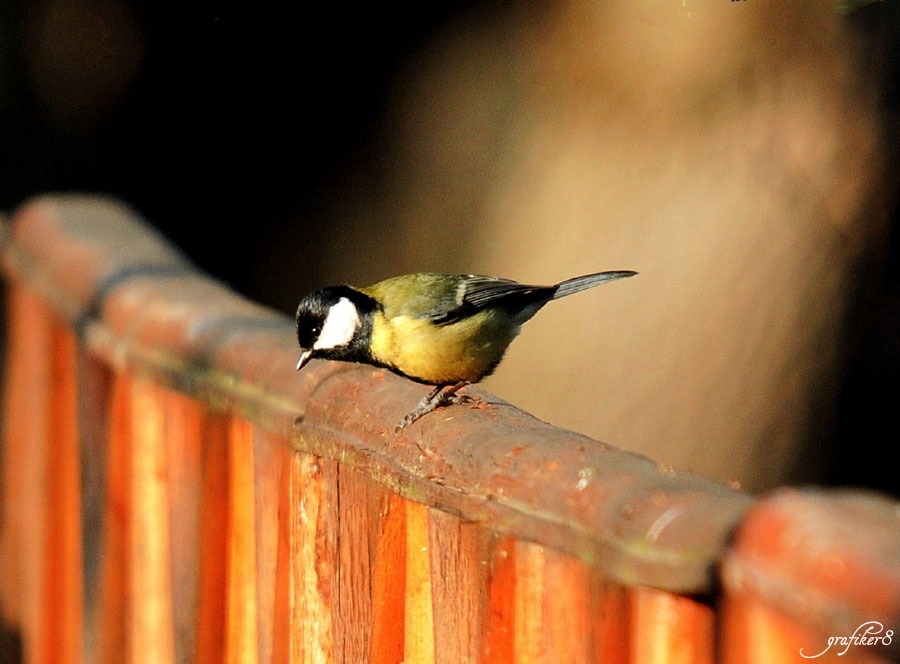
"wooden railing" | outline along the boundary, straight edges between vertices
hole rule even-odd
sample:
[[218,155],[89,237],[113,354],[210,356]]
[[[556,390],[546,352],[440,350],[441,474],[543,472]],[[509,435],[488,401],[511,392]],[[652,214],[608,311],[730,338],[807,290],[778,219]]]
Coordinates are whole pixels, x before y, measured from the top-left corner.
[[[25,662],[456,662],[774,663],[799,661],[828,649],[814,661],[887,661],[898,656],[900,617],[900,505],[868,493],[784,489],[758,500],[696,476],[672,472],[647,459],[545,424],[491,396],[484,408],[450,408],[395,435],[392,428],[423,388],[370,367],[321,363],[298,374],[292,369],[297,351],[290,319],[242,299],[202,274],[127,208],[99,197],[59,196],[32,200],[17,212],[3,239],[7,297],[0,548],[0,607],[4,623],[21,634]],[[882,630],[846,648],[832,637],[851,637],[874,621]]]

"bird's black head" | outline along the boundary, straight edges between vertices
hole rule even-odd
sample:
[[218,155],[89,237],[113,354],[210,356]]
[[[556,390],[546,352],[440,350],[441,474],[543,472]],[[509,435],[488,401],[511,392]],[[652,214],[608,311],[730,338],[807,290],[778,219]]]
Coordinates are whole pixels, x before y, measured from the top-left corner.
[[369,356],[368,344],[371,337],[372,318],[378,304],[368,296],[348,286],[338,286],[321,289],[303,298],[298,306],[295,319],[297,336],[301,351],[297,369],[301,369],[313,357],[350,361],[365,362]]

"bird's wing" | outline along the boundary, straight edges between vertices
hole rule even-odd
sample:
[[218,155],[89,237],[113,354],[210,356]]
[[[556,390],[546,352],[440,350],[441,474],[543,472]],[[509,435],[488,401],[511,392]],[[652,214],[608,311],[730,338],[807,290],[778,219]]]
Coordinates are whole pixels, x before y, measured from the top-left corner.
[[444,325],[452,323],[489,307],[499,307],[517,310],[539,301],[547,301],[552,297],[555,287],[532,286],[505,279],[479,275],[467,275],[459,277],[454,290],[446,292],[445,296],[428,316],[435,324]]
[[479,275],[452,275],[428,273],[420,273],[385,280],[362,290],[382,304],[384,315],[389,319],[401,316],[418,319],[427,319],[437,325],[447,325],[472,315],[486,308],[495,307],[505,308],[515,312],[537,303],[542,304],[550,299],[555,291],[555,286],[530,286],[506,279]]

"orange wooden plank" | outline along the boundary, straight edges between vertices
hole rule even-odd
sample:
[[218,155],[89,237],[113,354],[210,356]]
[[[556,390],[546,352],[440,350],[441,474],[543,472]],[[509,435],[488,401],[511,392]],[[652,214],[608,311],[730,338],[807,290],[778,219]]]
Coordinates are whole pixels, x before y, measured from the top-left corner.
[[174,662],[174,631],[172,598],[170,508],[165,437],[167,405],[164,395],[157,385],[136,377],[129,381],[131,393],[129,414],[132,434],[129,533],[130,555],[128,561],[129,604],[127,661],[144,664]]
[[172,614],[175,660],[180,662],[197,661],[197,618],[201,553],[201,519],[205,517],[201,512],[201,462],[206,416],[206,410],[201,403],[183,394],[169,390],[163,390],[161,395],[166,412],[165,425],[166,484],[171,508],[169,516],[172,571]]
[[228,526],[227,598],[225,648],[225,661],[231,664],[249,664],[257,661],[258,653],[257,618],[257,594],[255,532],[255,489],[253,439],[253,426],[245,420],[236,418],[231,421],[230,434],[230,444],[232,459],[229,469]]
[[199,540],[199,572],[196,627],[196,664],[219,664],[224,660],[226,617],[226,593],[229,509],[229,468],[232,461],[230,455],[230,420],[223,415],[211,414],[205,419],[202,442]]
[[429,547],[432,571],[432,594],[434,610],[435,663],[440,664],[453,664],[478,661],[484,617],[487,612],[487,586],[490,533],[480,524],[462,521],[457,517],[432,508],[429,512]]
[[9,332],[4,407],[5,418],[2,551],[4,586],[1,603],[5,620],[22,626],[25,656],[31,662],[81,661],[83,629],[79,450],[76,408],[76,340],[59,321],[44,300],[21,286],[9,286]]
[[111,398],[114,376],[110,369],[93,356],[83,353],[78,361],[78,420],[80,453],[81,493],[80,497],[82,540],[79,545],[83,561],[84,661],[89,662],[100,662],[99,647],[102,641],[99,632],[102,614],[104,550],[107,512],[108,458],[110,451],[110,416]]
[[[746,664],[763,661],[773,664],[802,661],[799,650],[803,645],[789,634],[784,620],[779,620],[768,610],[745,600],[731,599],[722,604],[724,610],[721,630],[723,637],[723,664]],[[817,662],[830,660],[826,657],[810,660]]]
[[515,558],[516,554],[515,539],[508,537],[503,537],[494,541],[490,556],[490,563],[488,585],[488,613],[486,617],[482,646],[482,660],[487,663],[503,664],[514,661],[515,651],[516,589],[517,579]]
[[128,587],[128,564],[131,554],[131,544],[129,535],[132,497],[131,482],[132,431],[130,379],[118,373],[113,378],[111,393],[108,441],[106,497],[100,578],[100,596],[97,626],[97,660],[104,664],[119,664],[128,650],[128,613],[130,609]]
[[82,596],[83,591],[81,541],[81,499],[78,426],[76,409],[77,387],[76,375],[77,351],[75,339],[71,331],[58,324],[53,326],[51,402],[48,412],[49,444],[47,451],[47,475],[44,484],[47,494],[45,555],[41,572],[43,579],[42,608],[39,625],[40,641],[34,644],[35,652],[34,662],[70,662],[76,664],[82,660],[83,609]]
[[600,578],[601,571],[595,570],[592,585],[592,603],[591,614],[593,622],[591,638],[594,652],[593,661],[599,664],[626,664],[631,660],[629,643],[630,633],[630,610],[629,591],[620,585],[607,583]]
[[590,662],[593,655],[591,644],[591,571],[577,558],[552,549],[546,549],[543,553],[544,614],[543,651],[553,662]]
[[7,295],[8,331],[3,408],[4,414],[2,536],[2,582],[0,589],[0,603],[5,621],[22,629],[25,658],[33,657],[44,636],[40,632],[41,612],[40,603],[43,567],[40,563],[45,551],[45,517],[47,513],[46,469],[47,465],[49,386],[52,380],[51,353],[51,313],[44,301],[29,290],[12,282]]
[[432,576],[428,520],[428,508],[420,503],[408,502],[406,506],[407,524],[406,583],[404,622],[404,661],[413,664],[433,664],[435,657],[433,608],[431,574]]
[[337,464],[339,517],[338,545],[339,573],[337,587],[338,595],[336,622],[341,628],[336,633],[336,646],[339,650],[338,659],[347,662],[365,662],[370,660],[373,616],[373,573],[378,545],[378,534],[382,531],[384,508],[388,503],[388,490],[365,475],[342,464]]
[[272,638],[273,643],[272,664],[288,664],[301,661],[300,652],[293,652],[298,640],[295,635],[298,630],[294,628],[294,596],[295,596],[293,567],[295,560],[292,554],[296,529],[294,525],[299,511],[299,500],[295,502],[293,492],[294,474],[300,472],[299,460],[303,455],[290,451],[286,446],[277,451],[282,456],[281,471],[278,486],[277,524],[278,532],[276,543]]
[[407,564],[406,559],[408,548],[406,529],[407,525],[406,512],[408,502],[395,494],[391,494],[386,504],[376,549],[372,582],[372,599],[373,615],[370,660],[371,664],[396,664],[403,661],[406,635],[405,608]]
[[630,643],[633,664],[712,664],[715,660],[714,627],[714,617],[712,609],[694,600],[649,588],[636,587],[629,590],[631,606],[630,611],[632,617]]
[[276,619],[276,599],[279,534],[279,515],[284,469],[289,463],[289,447],[285,438],[258,428],[254,436],[255,532],[257,572],[257,626],[258,660],[267,664],[273,660],[275,648],[274,640],[274,627]]
[[515,545],[515,555],[514,642],[515,660],[523,664],[542,661],[547,655],[543,638],[546,627],[545,623],[544,600],[546,590],[544,582],[544,548],[539,545],[527,542],[517,541]]
[[517,541],[515,545],[515,598],[514,645],[516,662],[588,662],[592,656],[588,614],[591,598],[590,572],[582,563],[573,557],[531,542]]
[[326,481],[330,483],[335,479],[332,473],[326,478],[323,459],[304,453],[295,453],[291,457],[289,482],[282,493],[287,499],[287,505],[283,507],[290,516],[287,537],[291,547],[286,553],[288,560],[280,566],[287,567],[290,574],[289,594],[290,622],[286,627],[276,631],[276,651],[280,639],[286,639],[291,644],[286,656],[276,660],[295,664],[336,661],[333,617],[334,611],[336,562],[334,532],[330,527],[334,523],[329,501],[332,491],[326,488]]

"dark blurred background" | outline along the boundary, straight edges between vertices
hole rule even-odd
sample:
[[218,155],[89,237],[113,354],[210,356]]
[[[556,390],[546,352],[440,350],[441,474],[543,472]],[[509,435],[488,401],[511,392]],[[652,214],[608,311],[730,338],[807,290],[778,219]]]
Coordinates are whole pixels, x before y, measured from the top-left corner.
[[[314,12],[295,3],[131,2],[124,0],[6,0],[0,3],[0,147],[6,165],[0,185],[0,204],[9,211],[34,193],[65,190],[107,192],[130,202],[205,269],[251,297],[287,309],[303,287],[316,279],[316,253],[302,250],[320,234],[334,232],[325,221],[329,204],[372,162],[387,91],[400,68],[433,33],[478,2],[434,2],[417,5],[360,3],[317,6]],[[268,271],[274,268],[293,286],[274,293]]]
[[[335,278],[334,246],[342,244],[357,256],[370,235],[389,239],[400,216],[380,215],[376,196],[366,214],[354,214],[373,192],[383,191],[402,150],[397,149],[397,134],[414,135],[421,95],[409,94],[422,60],[433,56],[435,39],[449,45],[443,53],[470,55],[466,39],[453,40],[457,26],[502,26],[507,19],[525,33],[538,21],[511,2],[441,2],[402,4],[321,5],[313,12],[293,3],[182,3],[116,0],[1,0],[0,5],[0,151],[5,165],[0,183],[0,208],[9,212],[33,194],[70,190],[109,193],[130,203],[204,269],[247,296],[289,313],[302,293]],[[877,267],[848,309],[856,324],[846,331],[845,362],[839,369],[835,423],[827,439],[826,472],[812,475],[829,483],[863,485],[898,494],[897,411],[900,388],[900,297],[896,232],[898,105],[898,2],[859,3],[838,19],[859,48],[850,59],[859,76],[867,78],[879,113],[879,138],[888,176],[877,189],[891,221],[867,259]],[[701,18],[699,10],[720,12],[734,9],[727,0],[680,3],[678,20]],[[371,261],[385,267],[373,280],[411,264],[406,255],[393,256],[389,240]],[[482,262],[450,259],[434,266],[497,272],[487,254],[476,254]],[[767,35],[767,11],[754,14],[756,33]],[[793,33],[780,28],[780,54],[800,49],[783,38]],[[650,269],[654,266],[605,262],[596,267]],[[657,20],[643,2],[640,20],[654,28]],[[627,447],[628,434],[609,440]],[[806,27],[800,31],[806,40],[817,29]],[[772,481],[803,476],[793,471]],[[355,273],[369,275],[358,260]],[[570,276],[565,266],[551,275]],[[355,218],[349,228],[338,219]]]

